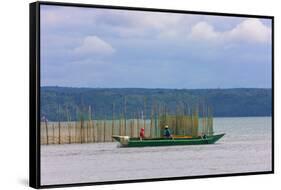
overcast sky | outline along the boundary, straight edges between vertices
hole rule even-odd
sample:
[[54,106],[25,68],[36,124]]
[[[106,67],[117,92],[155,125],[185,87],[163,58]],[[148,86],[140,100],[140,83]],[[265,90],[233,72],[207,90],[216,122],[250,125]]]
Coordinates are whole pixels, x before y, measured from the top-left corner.
[[266,88],[271,88],[271,20],[265,19],[184,14],[147,12],[119,10],[54,6],[41,5],[41,86],[93,87],[112,88],[132,87],[143,88],[233,88],[249,87]]

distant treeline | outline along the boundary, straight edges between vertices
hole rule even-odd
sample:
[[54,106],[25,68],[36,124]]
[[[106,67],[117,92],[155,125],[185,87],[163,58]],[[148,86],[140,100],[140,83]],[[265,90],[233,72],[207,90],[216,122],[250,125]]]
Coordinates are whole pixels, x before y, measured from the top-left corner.
[[152,110],[159,109],[163,109],[170,114],[177,114],[179,109],[182,112],[188,112],[195,107],[202,107],[207,106],[211,108],[214,117],[232,117],[255,116],[271,116],[272,112],[272,89],[245,88],[227,89],[152,89],[130,88],[79,88],[57,87],[41,87],[41,117],[45,117],[50,121],[75,121],[80,120],[82,116],[87,117],[89,108],[96,119],[111,119],[113,114],[116,119],[117,117],[135,118],[136,114],[141,115],[141,117],[149,118]]

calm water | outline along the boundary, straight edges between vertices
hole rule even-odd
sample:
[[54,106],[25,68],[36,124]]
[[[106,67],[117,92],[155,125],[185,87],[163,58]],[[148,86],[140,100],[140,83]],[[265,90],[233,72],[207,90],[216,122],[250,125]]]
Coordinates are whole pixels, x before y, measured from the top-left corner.
[[186,176],[248,172],[265,171],[271,170],[271,117],[247,117],[243,118],[215,118],[214,123],[215,133],[226,133],[226,135],[214,145],[204,145],[184,146],[162,147],[128,148],[121,148],[117,147],[117,143],[111,143],[59,145],[55,145],[41,146],[41,181],[42,185],[55,184],[80,183],[86,182],[107,181],[152,178]]

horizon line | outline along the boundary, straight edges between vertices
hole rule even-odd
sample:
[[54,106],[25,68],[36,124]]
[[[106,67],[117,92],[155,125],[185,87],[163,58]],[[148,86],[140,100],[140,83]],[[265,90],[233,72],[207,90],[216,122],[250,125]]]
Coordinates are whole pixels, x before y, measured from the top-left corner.
[[272,87],[234,87],[220,88],[222,87],[214,88],[162,88],[156,87],[152,88],[138,87],[79,87],[61,86],[40,86],[40,88],[72,88],[89,89],[155,89],[172,90],[216,90],[233,89],[272,89]]

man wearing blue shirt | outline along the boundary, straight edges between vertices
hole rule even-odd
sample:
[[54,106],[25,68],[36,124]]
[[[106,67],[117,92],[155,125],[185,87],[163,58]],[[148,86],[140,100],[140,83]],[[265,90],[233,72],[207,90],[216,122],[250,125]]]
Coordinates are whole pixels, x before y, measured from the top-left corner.
[[171,132],[167,124],[165,127],[163,136],[166,138],[172,138]]

